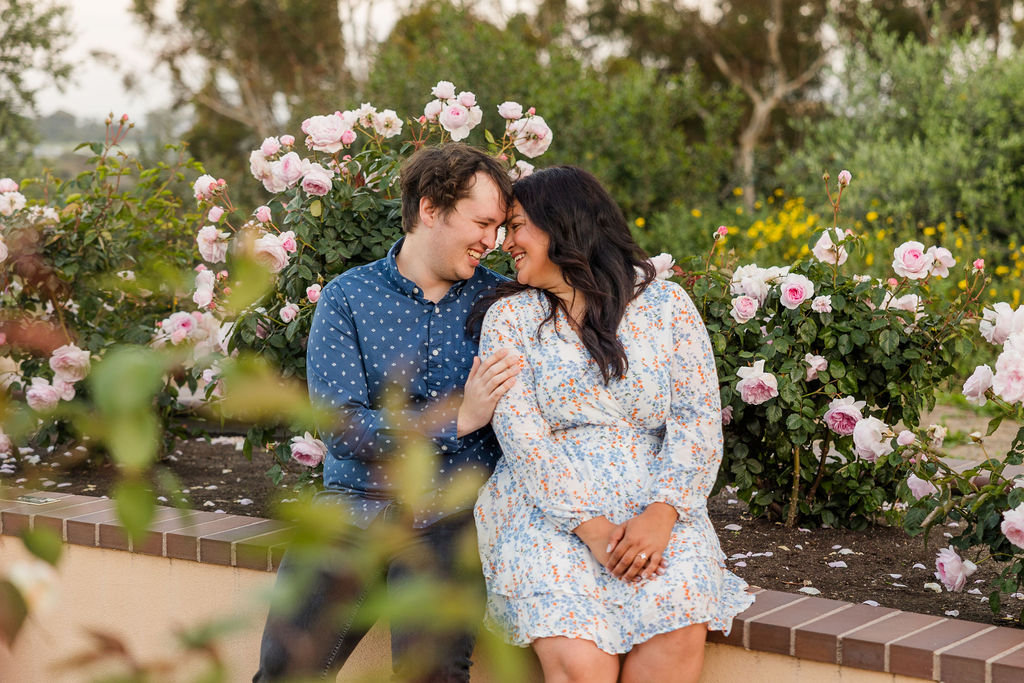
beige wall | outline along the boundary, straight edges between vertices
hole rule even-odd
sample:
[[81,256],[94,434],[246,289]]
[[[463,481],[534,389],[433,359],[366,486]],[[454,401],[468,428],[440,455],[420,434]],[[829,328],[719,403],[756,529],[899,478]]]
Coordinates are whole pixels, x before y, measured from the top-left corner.
[[[60,583],[57,607],[31,618],[10,651],[0,644],[0,681],[7,683],[80,683],[111,667],[97,665],[60,668],[59,663],[90,649],[88,628],[117,636],[128,648],[131,656],[144,663],[166,662],[175,671],[166,680],[189,681],[206,662],[198,656],[184,654],[174,637],[175,630],[238,615],[244,621],[241,629],[220,639],[220,652],[230,681],[249,681],[256,665],[259,639],[265,613],[264,596],[273,584],[273,574],[67,544],[59,569]],[[746,651],[731,646],[708,645],[704,678],[705,683],[776,681],[782,682],[907,683],[915,679],[798,660],[786,656]],[[390,665],[387,631],[379,625],[358,648],[337,680],[344,683],[385,681]],[[0,574],[11,563],[28,557],[18,538],[0,537]],[[474,683],[501,680],[475,668]]]

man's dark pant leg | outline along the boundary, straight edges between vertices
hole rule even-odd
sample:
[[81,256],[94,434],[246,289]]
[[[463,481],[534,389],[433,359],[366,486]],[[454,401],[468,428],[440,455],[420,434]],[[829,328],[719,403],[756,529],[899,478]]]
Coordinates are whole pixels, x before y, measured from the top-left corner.
[[[396,680],[402,683],[467,683],[470,679],[471,658],[477,632],[483,613],[485,586],[476,557],[475,527],[472,513],[468,511],[449,517],[422,530],[422,535],[396,555],[388,569],[387,578],[389,594],[397,594],[407,580],[432,580],[438,591],[454,587],[460,595],[472,601],[468,608],[473,615],[471,623],[459,623],[455,629],[438,620],[424,628],[422,618],[416,619],[411,624],[391,623],[392,660]],[[466,552],[467,546],[474,561],[466,562]]]
[[373,588],[383,582],[384,572],[372,572],[369,577],[344,559],[346,552],[350,558],[360,551],[366,532],[354,527],[340,545],[341,555],[328,560],[321,551],[315,558],[299,548],[289,549],[282,560],[273,591],[273,600],[261,641],[260,667],[253,679],[254,683],[299,678],[322,678],[338,670],[371,627],[362,611],[364,601]]

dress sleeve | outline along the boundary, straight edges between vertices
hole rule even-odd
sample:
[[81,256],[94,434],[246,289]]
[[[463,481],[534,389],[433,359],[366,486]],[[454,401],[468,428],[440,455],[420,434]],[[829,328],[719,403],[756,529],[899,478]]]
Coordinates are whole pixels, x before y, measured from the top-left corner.
[[681,519],[705,507],[722,460],[723,443],[719,385],[713,352],[706,329],[695,306],[681,287],[674,285],[668,290],[668,299],[663,308],[664,320],[668,322],[671,342],[667,349],[671,355],[670,371],[671,397],[664,441],[652,467],[653,479],[648,502],[665,502],[675,507]]
[[459,397],[448,395],[426,402],[422,406],[402,407],[372,406],[370,398],[359,339],[347,299],[339,288],[327,287],[317,304],[307,346],[307,378],[311,399],[329,408],[336,418],[333,424],[323,425],[321,429],[331,454],[339,459],[354,458],[365,461],[376,461],[401,452],[415,439],[428,439],[436,449],[446,452],[458,451],[462,446],[462,439],[458,438],[456,428]]
[[481,354],[484,358],[500,348],[507,348],[518,354],[522,368],[515,384],[498,402],[492,422],[505,459],[518,483],[523,486],[527,495],[555,526],[569,533],[583,522],[601,514],[591,485],[572,464],[564,446],[553,439],[551,427],[540,411],[536,390],[538,383],[546,380],[533,365],[527,362],[528,336],[526,326],[536,324],[521,319],[506,298],[495,303],[488,312],[482,328]]

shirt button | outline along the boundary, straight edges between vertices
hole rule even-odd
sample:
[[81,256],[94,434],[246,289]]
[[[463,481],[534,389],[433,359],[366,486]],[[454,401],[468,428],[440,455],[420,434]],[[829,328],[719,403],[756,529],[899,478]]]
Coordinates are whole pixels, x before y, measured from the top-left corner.
[[441,312],[439,307],[435,307],[434,309],[434,313],[437,314],[438,314]]
[[448,449],[446,445],[442,445],[441,448],[442,451],[447,451]]
[[413,288],[412,292],[415,294],[419,294],[419,292],[418,288]]
[[438,392],[435,390],[431,390],[430,393],[431,396],[435,396],[436,397]]
[[434,349],[431,354],[435,356],[439,355],[439,351],[438,349]]

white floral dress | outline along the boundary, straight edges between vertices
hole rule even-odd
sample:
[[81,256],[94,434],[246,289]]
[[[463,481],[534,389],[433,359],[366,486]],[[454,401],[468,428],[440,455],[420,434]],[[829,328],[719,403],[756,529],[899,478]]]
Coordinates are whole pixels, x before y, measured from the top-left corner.
[[[699,623],[729,633],[733,617],[754,602],[743,581],[725,569],[723,555],[705,505],[723,456],[717,372],[707,333],[693,304],[679,285],[656,280],[628,307],[618,331],[629,361],[627,376],[605,385],[596,365],[562,314],[537,332],[548,311],[548,301],[540,291],[528,290],[496,302],[488,312],[482,329],[481,358],[505,347],[520,353],[525,364],[516,384],[499,402],[492,422],[504,455],[481,492],[475,510],[481,558],[488,591],[488,625],[503,632],[509,642],[524,646],[541,637],[560,636],[591,640],[608,653],[622,653],[660,633]],[[680,514],[665,552],[667,573],[629,584],[609,573],[571,531],[583,520],[602,515],[619,524],[657,501],[669,502]]]

